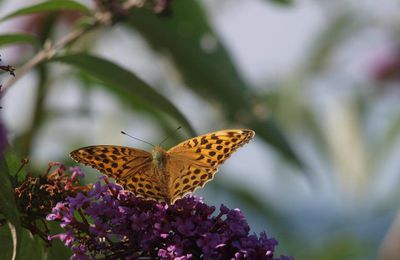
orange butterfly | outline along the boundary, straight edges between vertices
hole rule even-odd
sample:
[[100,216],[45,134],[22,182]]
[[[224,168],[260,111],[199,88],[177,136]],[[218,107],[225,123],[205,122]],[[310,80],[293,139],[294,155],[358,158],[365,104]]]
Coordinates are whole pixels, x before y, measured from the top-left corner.
[[256,135],[254,131],[246,129],[229,129],[210,133],[186,140],[166,151],[160,146],[155,146],[151,153],[146,151],[134,148],[128,147],[108,145],[100,145],[84,147],[69,153],[75,161],[88,165],[113,178],[126,189],[141,197],[162,201],[173,204],[176,200],[191,192],[205,185],[208,181],[212,180],[220,165],[238,148],[251,140]]

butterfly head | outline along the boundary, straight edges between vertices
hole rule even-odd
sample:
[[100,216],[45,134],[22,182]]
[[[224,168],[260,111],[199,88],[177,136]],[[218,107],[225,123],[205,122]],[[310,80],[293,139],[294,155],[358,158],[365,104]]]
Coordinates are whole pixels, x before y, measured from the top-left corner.
[[165,166],[167,156],[167,152],[160,146],[155,146],[152,151],[152,156],[153,160],[152,161],[153,165],[157,167],[157,168],[161,168],[164,166]]

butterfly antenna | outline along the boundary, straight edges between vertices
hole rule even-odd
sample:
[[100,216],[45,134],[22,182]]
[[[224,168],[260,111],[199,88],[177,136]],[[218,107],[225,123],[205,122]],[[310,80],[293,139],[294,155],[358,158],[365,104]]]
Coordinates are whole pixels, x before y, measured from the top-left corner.
[[153,147],[154,147],[156,146],[148,142],[143,140],[130,135],[123,131],[121,131],[121,134],[128,136],[139,141],[143,142],[152,146]]
[[164,142],[173,135],[180,129],[183,127],[180,126],[178,127],[170,134],[164,139],[159,143],[159,145],[160,147],[163,142]]

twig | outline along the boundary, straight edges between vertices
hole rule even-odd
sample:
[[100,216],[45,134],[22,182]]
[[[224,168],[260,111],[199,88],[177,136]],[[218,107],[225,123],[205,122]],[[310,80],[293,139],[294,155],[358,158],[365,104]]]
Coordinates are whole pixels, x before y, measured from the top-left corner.
[[3,86],[0,93],[4,95],[5,91],[9,89],[13,84],[21,78],[34,67],[42,62],[51,58],[60,50],[67,45],[71,43],[87,32],[97,27],[100,23],[94,23],[84,28],[80,28],[76,30],[71,32],[61,39],[55,44],[52,47],[49,42],[45,44],[43,49],[40,51],[32,58],[20,68],[19,68],[16,76],[8,79],[6,83]]

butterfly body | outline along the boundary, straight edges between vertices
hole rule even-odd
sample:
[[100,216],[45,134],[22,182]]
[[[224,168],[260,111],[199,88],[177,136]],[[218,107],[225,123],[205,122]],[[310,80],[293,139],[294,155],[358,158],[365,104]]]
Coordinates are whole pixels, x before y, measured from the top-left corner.
[[165,168],[166,163],[168,155],[168,153],[160,146],[155,146],[152,151],[151,153],[152,155],[152,162],[153,166],[160,169]]
[[254,135],[254,131],[245,129],[229,129],[215,132],[196,137],[185,141],[177,145],[166,151],[160,146],[155,146],[151,152],[129,147],[109,145],[101,145],[84,147],[71,152],[71,157],[76,161],[92,167],[114,179],[125,188],[142,197],[159,201],[164,201],[169,204],[173,203],[184,195],[204,186],[207,182],[213,179],[215,174],[218,170],[218,166],[224,162],[236,149],[251,140]]
[[168,153],[160,146],[155,146],[151,152],[152,158],[152,164],[150,174],[151,172],[151,177],[153,180],[157,180],[161,184],[160,187],[161,192],[160,193],[161,197],[167,202],[170,202],[170,197],[168,189],[168,185],[170,176],[167,171],[166,168],[167,161],[168,157]]

